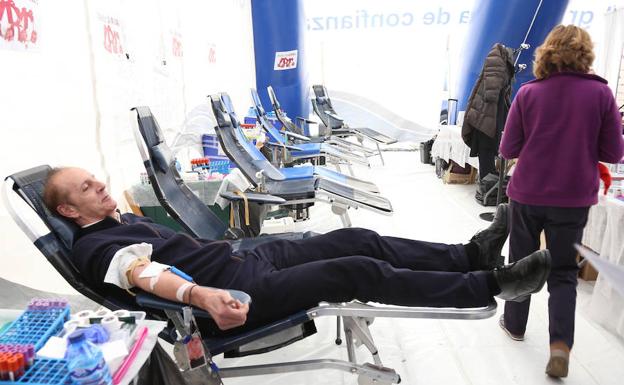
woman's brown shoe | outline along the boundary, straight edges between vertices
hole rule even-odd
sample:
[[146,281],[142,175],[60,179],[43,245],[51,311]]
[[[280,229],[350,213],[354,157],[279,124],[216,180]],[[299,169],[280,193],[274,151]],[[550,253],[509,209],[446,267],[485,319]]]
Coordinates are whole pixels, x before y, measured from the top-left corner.
[[546,370],[546,374],[552,377],[558,378],[567,377],[568,373],[569,359],[569,348],[565,344],[561,343],[555,343],[551,345],[550,358],[547,365]]

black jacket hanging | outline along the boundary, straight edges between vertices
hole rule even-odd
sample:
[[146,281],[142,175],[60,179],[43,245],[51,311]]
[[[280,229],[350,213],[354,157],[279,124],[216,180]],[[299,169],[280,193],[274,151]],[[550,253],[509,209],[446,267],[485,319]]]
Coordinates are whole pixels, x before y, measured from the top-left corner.
[[498,43],[492,47],[485,60],[481,73],[468,101],[462,128],[462,138],[467,145],[473,147],[475,143],[473,136],[476,130],[480,131],[496,143],[498,135],[503,129],[506,117],[511,101],[511,86],[514,76],[513,50]]

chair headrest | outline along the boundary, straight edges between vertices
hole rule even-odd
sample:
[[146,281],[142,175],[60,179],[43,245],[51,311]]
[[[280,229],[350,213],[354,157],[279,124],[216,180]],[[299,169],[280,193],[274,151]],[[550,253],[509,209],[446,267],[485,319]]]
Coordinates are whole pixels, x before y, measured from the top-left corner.
[[79,228],[75,223],[69,220],[52,213],[45,205],[43,201],[43,192],[47,176],[51,169],[48,165],[33,168],[14,174],[9,177],[14,181],[14,189],[39,216],[51,231],[55,234],[57,239],[70,251]]
[[151,148],[159,144],[164,142],[164,135],[158,123],[154,117],[149,107],[145,106],[134,107],[138,115],[138,122],[139,128],[145,140],[147,146]]
[[273,86],[268,86],[267,89],[271,102],[273,106],[274,110],[280,110],[281,108],[281,106],[272,87]]
[[312,87],[316,98],[327,97],[325,89],[326,88],[322,85],[313,85]]
[[249,90],[251,91],[251,95],[253,103],[257,113],[257,115],[262,116],[266,115],[266,113],[265,109],[264,109],[256,89],[251,88],[253,89]]

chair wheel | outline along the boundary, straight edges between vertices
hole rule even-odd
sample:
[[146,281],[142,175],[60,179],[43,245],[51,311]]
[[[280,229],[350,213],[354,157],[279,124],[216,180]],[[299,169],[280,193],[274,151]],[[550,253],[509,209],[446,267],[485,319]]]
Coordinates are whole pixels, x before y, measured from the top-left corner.
[[340,338],[336,338],[335,340],[335,344],[337,345],[341,345],[342,343],[342,339]]

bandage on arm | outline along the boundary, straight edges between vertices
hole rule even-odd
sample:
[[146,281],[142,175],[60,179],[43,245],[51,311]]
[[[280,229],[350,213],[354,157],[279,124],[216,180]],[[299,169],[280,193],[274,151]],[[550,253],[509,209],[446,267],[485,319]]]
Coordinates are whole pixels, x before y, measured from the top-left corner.
[[104,278],[104,282],[112,284],[124,289],[129,289],[134,286],[130,282],[129,278],[130,272],[140,265],[149,265],[152,251],[152,245],[147,243],[138,243],[121,248],[116,252],[110,262]]
[[132,272],[130,279],[136,287],[162,298],[173,301],[188,303],[189,301],[188,297],[189,289],[196,284],[194,284],[167,270],[160,273],[157,283],[152,287],[151,282],[151,277],[141,277],[141,274],[144,270],[149,268],[149,265],[144,265],[142,266],[137,266]]

